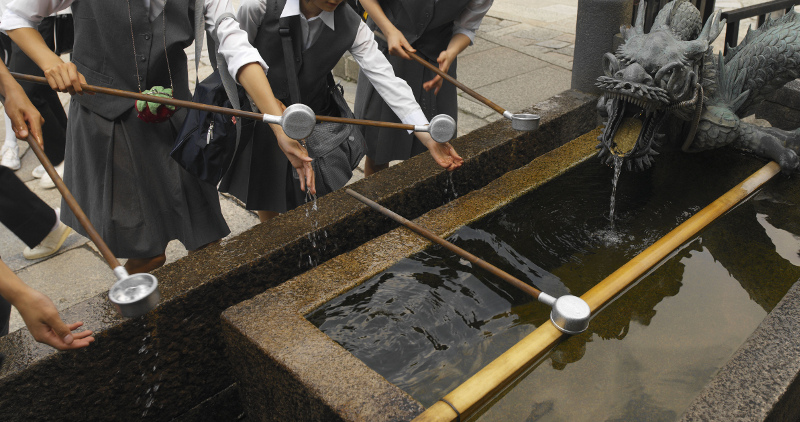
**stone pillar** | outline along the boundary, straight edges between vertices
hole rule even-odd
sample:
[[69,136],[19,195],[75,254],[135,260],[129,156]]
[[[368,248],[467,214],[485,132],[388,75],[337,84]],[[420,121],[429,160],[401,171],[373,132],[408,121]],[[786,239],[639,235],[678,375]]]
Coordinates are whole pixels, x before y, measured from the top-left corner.
[[602,58],[605,53],[614,51],[615,46],[619,44],[615,39],[621,25],[630,25],[632,20],[632,13],[634,0],[579,0],[576,27],[576,37],[572,73],[571,88],[589,93],[600,94],[600,90],[594,85],[598,76],[603,75]]

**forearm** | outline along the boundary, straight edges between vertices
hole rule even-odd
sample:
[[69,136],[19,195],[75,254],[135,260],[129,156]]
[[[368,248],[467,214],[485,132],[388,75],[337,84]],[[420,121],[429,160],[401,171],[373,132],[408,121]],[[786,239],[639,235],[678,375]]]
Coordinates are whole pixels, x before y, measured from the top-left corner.
[[360,0],[360,3],[367,12],[369,17],[376,23],[383,33],[387,35],[394,31],[398,31],[398,30],[385,14],[377,0]]
[[449,43],[447,49],[448,53],[455,57],[466,49],[471,43],[470,39],[466,34],[458,33],[454,34]]
[[19,298],[23,296],[30,288],[2,261],[0,261],[0,295],[10,303],[15,306]]
[[25,54],[29,57],[43,70],[45,70],[63,63],[63,62],[46,44],[40,33],[35,28],[21,28],[7,31],[8,36],[16,43]]
[[[255,103],[261,113],[279,116],[283,113],[280,106],[274,95],[268,80],[261,66],[257,63],[250,63],[241,67],[237,75],[238,81],[245,89]],[[279,125],[270,124],[273,130],[282,130]]]

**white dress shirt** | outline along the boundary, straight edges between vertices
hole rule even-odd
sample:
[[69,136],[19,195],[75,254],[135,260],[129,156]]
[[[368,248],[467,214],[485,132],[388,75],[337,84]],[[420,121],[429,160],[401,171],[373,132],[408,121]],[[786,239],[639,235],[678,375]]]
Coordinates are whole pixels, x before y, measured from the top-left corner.
[[[251,46],[247,39],[247,35],[233,19],[224,19],[217,29],[220,40],[219,52],[226,60],[230,74],[236,76],[241,67],[250,63],[259,63],[266,73],[267,66],[256,49]],[[81,0],[13,0],[7,4],[7,8],[0,19],[0,31],[7,31],[20,28],[35,28],[43,18],[68,7],[73,3]],[[233,8],[229,0],[204,0],[205,29],[213,33],[218,17],[224,13],[233,13]],[[162,11],[166,0],[128,0],[132,1],[141,1],[149,11],[149,18],[152,22]]]
[[[391,65],[383,54],[379,50],[373,34],[362,20],[359,25],[355,39],[349,51],[358,63],[361,69],[381,96],[403,123],[415,125],[425,125],[429,123],[419,105],[414,98],[412,90],[404,80],[396,76]],[[280,17],[285,17],[299,15],[300,19],[305,50],[311,46],[319,36],[323,24],[334,30],[334,12],[323,11],[318,16],[308,19],[300,12],[299,0],[287,0]],[[248,40],[252,43],[255,38],[267,7],[266,2],[271,0],[242,0],[237,16],[241,28],[247,32]],[[347,7],[345,4],[338,7]]]

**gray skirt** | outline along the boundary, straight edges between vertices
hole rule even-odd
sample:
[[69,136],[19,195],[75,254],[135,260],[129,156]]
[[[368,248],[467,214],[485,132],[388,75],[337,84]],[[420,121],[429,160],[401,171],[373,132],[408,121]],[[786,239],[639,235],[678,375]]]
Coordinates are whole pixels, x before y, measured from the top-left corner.
[[[437,114],[446,114],[457,120],[458,114],[456,87],[445,81],[437,96],[432,91],[424,91],[422,84],[434,78],[436,74],[414,61],[406,60],[387,54],[385,45],[381,45],[381,50],[387,57],[393,68],[396,75],[406,81],[411,88],[416,100],[429,120]],[[378,165],[394,160],[404,160],[427,150],[424,146],[413,134],[408,134],[406,130],[360,126],[366,140],[367,154]],[[399,123],[399,119],[369,81],[364,73],[360,72],[357,86],[354,113],[356,118]],[[451,66],[447,74],[456,78],[457,59]],[[436,60],[427,60],[438,67]]]
[[[203,182],[188,173],[169,156],[177,133],[176,122],[182,121],[177,114],[168,123],[142,123],[133,107],[115,120],[106,120],[73,100],[70,105],[67,134],[64,181],[102,238],[118,258],[146,258],[163,254],[169,241],[175,239],[180,240],[187,249],[192,250],[223,237],[230,232],[221,212],[218,194],[215,186]],[[62,200],[61,220],[81,234],[86,235],[77,219]]]

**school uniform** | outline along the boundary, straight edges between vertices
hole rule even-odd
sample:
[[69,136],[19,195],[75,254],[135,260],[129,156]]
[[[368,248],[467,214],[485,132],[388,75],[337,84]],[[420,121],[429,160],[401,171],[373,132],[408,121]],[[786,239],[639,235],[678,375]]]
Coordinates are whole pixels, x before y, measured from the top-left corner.
[[[378,92],[387,99],[388,105],[404,124],[423,125],[428,123],[407,85],[392,72],[391,66],[377,48],[373,34],[351,7],[343,3],[332,12],[324,12],[308,20],[301,14],[298,0],[243,0],[237,14],[237,19],[251,42],[260,52],[268,67],[267,75],[275,96],[287,106],[293,103],[290,97],[282,41],[279,31],[282,24],[290,30],[301,102],[312,108],[316,114],[338,116],[339,112],[329,92],[328,81],[330,72],[345,52],[349,51],[375,85]],[[253,139],[242,142],[231,170],[221,183],[220,190],[229,192],[244,202],[248,209],[273,211],[283,213],[305,203],[305,195],[300,189],[293,167],[279,148],[273,133],[267,124],[256,123]]]
[[[180,110],[165,123],[145,123],[138,119],[134,100],[99,94],[74,95],[70,104],[67,137],[65,182],[101,236],[118,257],[141,258],[162,254],[170,240],[178,239],[190,250],[224,237],[230,232],[221,212],[216,187],[200,181],[180,167],[169,155],[186,111]],[[39,18],[71,5],[75,24],[75,38],[72,61],[89,84],[131,91],[144,90],[156,85],[173,86],[175,98],[190,100],[187,61],[184,49],[193,43],[195,32],[195,0],[161,0],[97,1],[67,0],[15,0],[9,4],[0,24],[1,31],[34,26]],[[245,63],[263,62],[232,18],[219,22],[220,52],[226,57],[229,70],[234,76]],[[234,11],[227,0],[204,0],[205,29],[213,30],[220,15]],[[86,236],[76,218],[66,205],[62,204],[62,221]]]
[[[387,17],[404,36],[421,57],[438,67],[437,59],[442,51],[446,50],[451,38],[459,32],[473,40],[481,21],[494,0],[382,0],[380,4]],[[377,44],[392,65],[396,75],[406,81],[413,91],[414,97],[421,106],[426,118],[430,119],[439,114],[446,114],[457,120],[458,114],[456,87],[445,81],[438,94],[423,89],[422,85],[437,75],[416,62],[389,55],[387,42],[379,40]],[[422,143],[414,137],[404,133],[383,128],[362,126],[361,130],[367,143],[367,155],[378,165],[394,160],[405,160],[426,150]],[[362,77],[360,72],[358,81],[354,111],[355,116],[362,119],[397,122],[395,117],[368,79]],[[455,79],[457,71],[457,60],[454,60],[447,73]],[[368,19],[367,24],[371,30],[379,29],[372,19]]]

